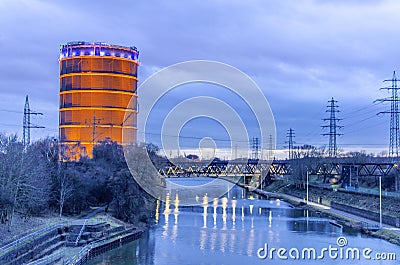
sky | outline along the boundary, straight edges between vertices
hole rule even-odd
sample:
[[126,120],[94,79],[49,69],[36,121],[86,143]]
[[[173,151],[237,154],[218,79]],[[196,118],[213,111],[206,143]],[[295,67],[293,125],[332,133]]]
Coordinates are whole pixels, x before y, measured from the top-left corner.
[[[383,80],[391,78],[394,70],[399,70],[400,62],[400,22],[398,18],[400,2],[395,0],[305,0],[299,1],[281,0],[237,1],[233,0],[199,1],[116,1],[0,0],[0,132],[22,134],[22,117],[25,95],[29,95],[31,109],[44,113],[42,117],[33,117],[32,122],[47,127],[32,130],[32,139],[58,135],[59,45],[69,41],[82,40],[92,42],[99,41],[115,44],[138,47],[140,53],[139,84],[159,70],[174,64],[190,60],[211,60],[228,64],[244,72],[258,84],[268,101],[275,119],[277,149],[284,149],[287,129],[294,128],[296,144],[328,145],[328,138],[322,136],[323,119],[328,117],[326,106],[332,97],[338,101],[343,135],[338,138],[339,147],[348,150],[363,150],[378,152],[389,149],[389,116],[376,114],[389,109],[391,105],[372,103],[377,99],[390,96],[386,90],[378,90],[386,85]],[[226,132],[209,121],[203,121],[201,128],[216,126],[214,130],[200,130],[196,124],[188,124],[181,132],[190,137],[225,137]],[[180,100],[191,95],[193,88],[179,89],[168,95],[169,108],[173,107]],[[212,89],[204,85],[203,96]]]

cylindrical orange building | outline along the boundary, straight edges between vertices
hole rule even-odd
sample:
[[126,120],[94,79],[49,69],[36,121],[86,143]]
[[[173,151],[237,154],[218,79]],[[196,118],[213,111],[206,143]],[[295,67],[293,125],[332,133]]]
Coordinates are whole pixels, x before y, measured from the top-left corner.
[[[70,159],[78,159],[82,154],[82,149],[91,158],[93,146],[102,140],[109,139],[122,145],[122,133],[125,139],[130,139],[130,142],[136,141],[137,120],[137,77],[138,57],[139,53],[136,47],[126,47],[102,43],[70,42],[60,46],[60,98],[59,121],[59,136],[61,145],[70,149]],[[78,150],[79,154],[73,154],[72,149]]]

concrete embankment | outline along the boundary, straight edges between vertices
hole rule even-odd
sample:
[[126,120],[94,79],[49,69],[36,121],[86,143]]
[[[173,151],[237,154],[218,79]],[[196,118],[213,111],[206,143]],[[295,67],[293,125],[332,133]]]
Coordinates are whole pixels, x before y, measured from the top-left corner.
[[42,257],[46,255],[50,252],[55,251],[59,249],[64,245],[62,236],[63,232],[63,225],[61,224],[59,225],[55,225],[42,230],[36,232],[30,235],[24,237],[1,248],[0,251],[0,264],[9,265],[25,264],[31,260]]
[[125,231],[123,234],[106,239],[102,239],[96,242],[93,242],[81,248],[79,252],[65,261],[64,264],[71,265],[79,265],[84,264],[93,258],[101,254],[111,250],[119,247],[125,244],[138,239],[142,236],[143,232],[142,230],[136,230],[134,229],[130,231]]
[[339,225],[356,229],[363,233],[386,240],[395,244],[400,245],[400,241],[399,218],[395,218],[390,216],[383,216],[382,220],[385,225],[380,228],[379,217],[380,216],[375,213],[349,206],[333,202],[329,203],[332,205],[323,205],[318,203],[310,202],[306,203],[305,199],[282,193],[269,192],[258,189],[253,189],[242,184],[237,184],[240,186],[251,192],[267,198],[275,198],[283,200],[295,206],[314,211],[320,214],[320,216],[324,216],[333,219],[335,223]]
[[37,231],[7,245],[0,248],[0,264],[5,265],[27,264],[32,265],[43,264],[82,264],[97,255],[131,241],[140,238],[143,232],[135,227],[103,214],[102,214],[85,219],[79,219],[69,222],[60,223]]

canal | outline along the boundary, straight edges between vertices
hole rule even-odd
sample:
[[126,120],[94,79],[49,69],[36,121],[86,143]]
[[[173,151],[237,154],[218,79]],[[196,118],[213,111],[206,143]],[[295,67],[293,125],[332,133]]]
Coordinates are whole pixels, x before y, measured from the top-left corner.
[[[227,186],[228,192],[219,198],[214,198],[205,194],[201,196],[196,195],[194,200],[200,203],[195,206],[182,204],[179,198],[179,192],[169,192],[164,203],[158,203],[154,224],[144,235],[141,239],[127,244],[95,258],[88,264],[155,265],[186,264],[286,264],[292,263],[311,264],[398,264],[395,259],[400,260],[400,247],[383,240],[370,237],[362,234],[355,230],[343,228],[333,225],[330,219],[320,217],[318,214],[294,207],[283,201],[277,200],[266,200],[260,199],[240,188]],[[172,181],[181,185],[187,185],[192,180],[178,179]]]

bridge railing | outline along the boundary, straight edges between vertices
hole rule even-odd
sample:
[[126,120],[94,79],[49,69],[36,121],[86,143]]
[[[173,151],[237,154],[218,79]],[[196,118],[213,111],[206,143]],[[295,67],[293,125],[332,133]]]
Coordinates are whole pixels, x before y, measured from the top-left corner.
[[193,162],[177,164],[177,165],[170,164],[160,168],[158,170],[159,175],[163,177],[184,177],[200,175],[205,176],[215,177],[222,176],[231,176],[256,175],[265,175],[269,172],[273,175],[281,175],[290,174],[291,170],[290,164],[285,162],[273,163],[262,161],[257,163],[235,162],[225,163],[220,165],[218,164],[212,164],[208,165],[200,162],[198,163]]
[[83,224],[81,229],[75,241],[75,246],[77,246],[82,235],[88,221],[88,219],[85,219],[84,224]]

